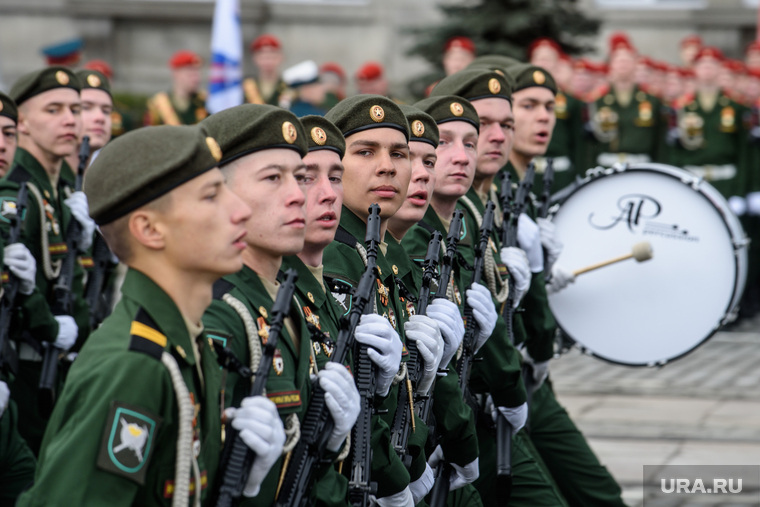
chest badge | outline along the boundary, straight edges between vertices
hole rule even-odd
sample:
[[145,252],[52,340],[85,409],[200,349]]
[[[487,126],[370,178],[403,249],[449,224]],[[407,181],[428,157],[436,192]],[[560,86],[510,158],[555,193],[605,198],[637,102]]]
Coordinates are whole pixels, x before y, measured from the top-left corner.
[[259,329],[258,334],[261,339],[263,345],[266,345],[269,337],[269,326],[266,321],[264,317],[258,317],[257,324]]
[[281,353],[279,349],[276,349],[274,354],[272,366],[275,372],[279,376],[283,374],[284,368],[284,361]]

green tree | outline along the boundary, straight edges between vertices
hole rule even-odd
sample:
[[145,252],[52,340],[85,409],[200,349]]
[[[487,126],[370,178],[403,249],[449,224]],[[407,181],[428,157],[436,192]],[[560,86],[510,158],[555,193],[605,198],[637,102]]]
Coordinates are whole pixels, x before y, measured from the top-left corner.
[[461,4],[440,6],[445,18],[441,25],[417,31],[418,43],[410,49],[409,55],[422,56],[435,67],[435,71],[419,77],[410,82],[410,91],[416,96],[422,96],[427,85],[443,77],[442,52],[445,42],[453,36],[466,36],[474,41],[478,55],[495,54],[510,56],[521,60],[526,58],[526,51],[531,42],[540,37],[549,37],[557,41],[568,54],[576,55],[590,48],[583,40],[597,35],[600,22],[585,15],[577,6],[577,0],[472,0]]

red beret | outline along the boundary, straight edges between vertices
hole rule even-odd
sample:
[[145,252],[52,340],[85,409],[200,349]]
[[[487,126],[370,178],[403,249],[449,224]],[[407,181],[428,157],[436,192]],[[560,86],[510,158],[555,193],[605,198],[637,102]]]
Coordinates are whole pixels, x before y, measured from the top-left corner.
[[669,68],[669,64],[665,62],[661,61],[653,61],[653,68],[658,71],[663,72],[668,72]]
[[583,70],[587,71],[592,72],[594,71],[594,67],[592,63],[588,59],[584,58],[577,58],[573,63],[573,68],[576,70]]
[[172,69],[176,69],[184,67],[193,66],[201,66],[202,60],[199,55],[194,52],[187,50],[180,50],[175,53],[170,60],[169,64]]
[[620,32],[615,32],[610,36],[609,43],[609,52],[612,53],[620,49],[636,52],[627,34]]
[[642,64],[647,66],[648,68],[653,69],[655,68],[655,64],[653,60],[650,57],[646,56],[640,56],[638,62]]
[[696,62],[700,59],[706,57],[711,57],[721,61],[724,59],[723,53],[717,48],[710,46],[703,46],[697,53],[694,58],[694,62]]
[[462,36],[454,36],[456,37],[449,38],[445,44],[444,48],[444,52],[446,52],[453,48],[461,48],[466,50],[475,55],[475,46],[474,42],[470,39],[466,37]]
[[106,62],[102,60],[95,59],[88,62],[83,66],[84,69],[97,71],[101,73],[106,76],[109,80],[113,79],[113,71],[111,66]]
[[554,50],[562,56],[562,50],[558,43],[552,39],[547,37],[543,37],[533,41],[530,45],[528,49],[528,58],[530,59],[534,51],[540,47],[546,47],[550,48]]
[[343,68],[337,63],[333,62],[328,62],[323,64],[320,68],[320,73],[334,73],[340,77],[341,81],[345,80],[345,72]]
[[759,79],[760,79],[760,68],[748,68],[747,71],[747,75],[754,78]]
[[381,78],[383,74],[383,67],[379,63],[375,62],[367,62],[357,71],[356,75],[356,79],[361,80],[372,80]]
[[250,43],[250,48],[251,52],[254,52],[264,48],[281,49],[281,44],[278,38],[273,35],[269,34],[263,34],[258,37]]
[[694,71],[690,68],[684,67],[679,67],[678,70],[681,77],[686,78],[691,78],[695,77]]
[[728,69],[732,72],[736,74],[746,74],[747,70],[743,62],[739,60],[728,59],[723,62],[723,66]]
[[747,54],[753,51],[760,51],[760,41],[756,40],[755,40],[747,46],[745,54]]
[[696,35],[690,35],[685,37],[681,40],[680,45],[683,49],[684,46],[693,45],[702,46],[703,42],[700,36]]

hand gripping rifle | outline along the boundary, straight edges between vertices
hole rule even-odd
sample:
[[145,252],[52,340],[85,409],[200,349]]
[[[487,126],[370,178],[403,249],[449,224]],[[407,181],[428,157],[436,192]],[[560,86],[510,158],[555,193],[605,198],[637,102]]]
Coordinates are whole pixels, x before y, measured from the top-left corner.
[[[361,411],[351,434],[352,441],[351,466],[349,481],[349,500],[353,506],[364,506],[369,504],[369,496],[375,492],[377,485],[370,480],[372,453],[370,438],[373,404],[376,388],[376,381],[373,369],[373,365],[367,353],[368,346],[356,341],[354,355],[354,376],[360,397]],[[367,258],[365,274],[370,271],[373,275],[372,283],[374,284],[377,273],[376,261],[380,242],[380,209],[378,204],[372,204],[369,209],[365,239]],[[373,311],[372,307],[367,307],[363,310],[367,313]]]
[[[79,222],[72,216],[66,232],[66,242],[67,248],[60,272],[53,287],[53,301],[50,308],[53,315],[73,315],[73,298],[72,290],[75,267],[81,249],[81,242],[82,228]],[[38,389],[38,402],[40,414],[46,418],[50,416],[56,399],[56,384],[58,373],[58,366],[59,356],[65,351],[55,346],[51,342],[43,343],[44,355]],[[75,184],[75,191],[81,191],[85,169],[90,155],[89,136],[84,136],[82,142],[79,153],[79,162]]]
[[[241,496],[255,459],[257,455],[244,442],[232,425],[228,425],[225,444],[221,456],[218,474],[217,496],[213,504],[219,507],[229,507]],[[278,291],[274,304],[269,312],[271,316],[268,339],[263,349],[262,355],[248,396],[260,396],[264,391],[273,362],[274,355],[285,320],[289,312],[298,276],[296,270],[290,269],[285,272],[285,278]]]
[[[17,372],[18,363],[16,354],[9,345],[10,326],[13,315],[14,306],[20,283],[19,279],[9,270],[8,275],[8,281],[3,286],[2,296],[0,296],[0,371],[8,369],[12,372]],[[10,224],[7,245],[11,245],[20,241],[23,225],[24,216],[28,198],[28,189],[25,182],[21,184],[16,200],[16,209],[15,214],[8,217]]]
[[[325,392],[317,381],[312,386],[311,399],[300,428],[301,436],[292,452],[290,463],[285,475],[276,503],[278,507],[295,506],[308,506],[310,491],[318,465],[323,463],[328,438],[335,425],[325,401]],[[348,316],[342,319],[340,331],[337,338],[337,345],[329,361],[344,364],[350,351],[356,346],[354,331],[366,309],[372,309],[371,300],[375,286],[376,272],[376,245],[371,262],[369,257],[370,243],[379,244],[379,217],[373,215],[371,210],[368,225],[367,239],[368,257],[367,266],[353,295],[353,303]],[[368,473],[359,473],[356,478],[360,480],[362,475],[368,477]],[[365,422],[365,427],[369,432],[369,424]]]
[[[418,383],[423,373],[424,365],[415,342],[409,339],[406,344],[409,355],[407,365],[406,395],[399,389],[399,401],[391,429],[391,440],[392,444],[406,466],[411,466],[411,457],[407,452],[407,447],[410,431],[416,431],[416,425],[414,417],[415,407],[424,399],[430,407],[433,386],[431,385],[430,392],[427,396],[414,399]],[[423,273],[421,286],[418,297],[418,306],[415,314],[425,315],[430,297],[430,285],[436,274],[440,249],[441,233],[433,230],[423,265]]]

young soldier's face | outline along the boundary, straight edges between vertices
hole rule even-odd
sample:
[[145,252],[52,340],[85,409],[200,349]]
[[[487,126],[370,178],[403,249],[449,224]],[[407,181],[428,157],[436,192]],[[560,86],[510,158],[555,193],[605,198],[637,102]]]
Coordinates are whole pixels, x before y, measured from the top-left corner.
[[57,88],[37,95],[24,102],[19,111],[19,119],[18,130],[33,146],[52,157],[65,157],[76,152],[82,127],[80,95],[77,91],[69,88]]
[[344,196],[344,204],[360,217],[366,217],[371,204],[376,203],[381,207],[380,218],[387,219],[394,215],[398,210],[405,199],[411,175],[409,146],[403,133],[393,128],[375,128],[353,134],[346,138],[346,151],[343,161],[345,171],[343,180]]
[[192,93],[196,92],[200,89],[201,81],[201,73],[200,66],[194,65],[188,65],[173,70],[173,80],[176,86],[187,93]]
[[394,221],[398,220],[412,225],[423,219],[431,198],[435,184],[436,149],[430,143],[411,141],[409,142],[411,165],[412,169],[410,181],[404,202],[401,207],[391,220]]
[[306,222],[305,245],[323,249],[332,242],[339,224],[341,208],[343,201],[343,167],[339,154],[330,150],[319,150],[308,153],[303,162],[306,166],[305,178],[306,198]]
[[437,157],[435,168],[435,194],[454,199],[458,198],[466,194],[472,184],[475,173],[475,168],[477,161],[478,132],[474,126],[468,123],[460,121],[453,121],[439,124],[440,141],[436,151]]
[[253,62],[259,71],[259,72],[267,74],[277,71],[283,59],[282,52],[278,49],[269,47],[265,47],[256,51],[253,55]]
[[213,169],[187,182],[172,190],[168,207],[160,212],[159,225],[163,225],[166,241],[165,245],[167,256],[175,266],[187,272],[218,277],[239,271],[242,267],[242,252],[245,248],[246,222],[251,215],[251,209],[225,185],[224,178],[219,169]]
[[555,104],[555,95],[551,90],[541,87],[529,87],[513,93],[515,125],[514,143],[512,150],[529,157],[540,156],[545,154],[551,139],[553,129],[556,123],[556,118],[554,110]]
[[111,113],[113,109],[113,103],[110,95],[105,91],[98,89],[83,89],[81,93],[82,109],[82,137],[86,136],[90,137],[91,152],[101,148],[111,139]]
[[16,122],[5,116],[0,116],[0,177],[4,176],[10,170],[16,150],[17,144],[17,133]]
[[511,105],[507,100],[499,98],[478,99],[472,103],[478,114],[480,121],[480,131],[478,141],[478,159],[476,173],[483,177],[490,177],[495,175],[507,162],[513,141],[515,121]]
[[443,64],[445,74],[449,76],[458,72],[466,68],[474,59],[474,54],[464,48],[454,47],[444,53],[442,62]]
[[305,199],[303,185],[304,181],[305,167],[299,154],[292,149],[267,149],[247,155],[233,162],[228,175],[228,186],[251,208],[253,218],[247,222],[247,241],[251,255],[263,254],[273,257],[298,254],[303,248],[305,229]]

